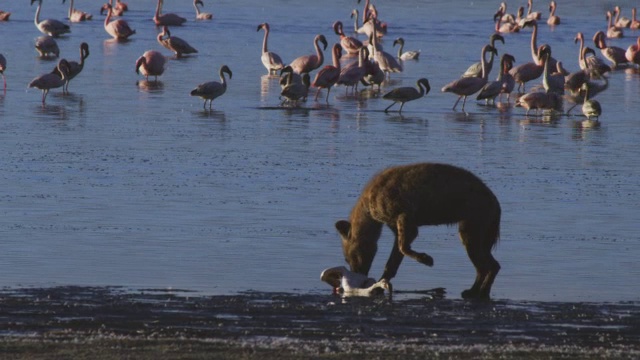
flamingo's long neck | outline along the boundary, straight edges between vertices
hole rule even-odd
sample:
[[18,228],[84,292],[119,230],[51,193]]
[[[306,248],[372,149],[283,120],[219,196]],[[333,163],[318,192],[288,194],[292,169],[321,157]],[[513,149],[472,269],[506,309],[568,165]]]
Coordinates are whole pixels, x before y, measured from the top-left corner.
[[363,24],[367,21],[369,13],[369,10],[370,0],[366,0],[364,5],[363,12]]
[[39,24],[39,16],[42,4],[42,1],[40,0],[36,11],[35,16],[34,22],[37,27]]
[[162,3],[162,0],[158,0],[157,6],[156,9],[155,16],[157,19],[160,15]]
[[531,49],[532,57],[535,63],[539,65],[541,64],[541,60],[538,55],[537,52],[537,36],[538,28],[537,23],[532,24],[533,28],[531,40]]
[[357,32],[358,32],[359,28],[359,19],[358,21],[359,14],[357,9],[354,9],[352,12],[352,14],[354,18],[354,31]]
[[200,11],[197,5],[197,3],[195,0],[193,4],[196,12],[197,17],[198,16],[200,15]]
[[555,16],[556,7],[555,3],[552,3],[551,8],[550,17],[551,17]]
[[335,68],[340,69],[340,67],[339,52],[341,51],[339,47],[335,47],[332,55],[333,65]]
[[268,52],[268,37],[270,29],[269,28],[266,24],[264,27],[265,34],[264,35],[263,42],[262,53],[264,53]]
[[112,15],[112,6],[109,6],[107,10],[108,10],[108,12],[104,22],[104,27],[106,28],[108,25]]
[[582,64],[583,64],[584,59],[584,55],[583,51],[584,47],[584,37],[581,35],[579,35],[578,38],[580,40],[579,57],[579,63]]
[[323,52],[322,52],[318,43],[319,43],[319,39],[317,37],[315,41],[314,40],[314,45],[316,50],[318,61],[318,62],[317,66],[321,66],[324,61],[324,57]]
[[612,26],[612,16],[611,12],[607,12],[608,23],[607,28],[611,28]]
[[400,46],[398,50],[398,52],[397,57],[400,58],[402,54],[404,44],[401,40],[400,42],[398,42]]
[[74,0],[71,0],[70,3],[69,11],[68,13],[68,17],[71,18],[73,13],[73,8]]
[[487,49],[485,48],[483,48],[481,56],[481,61],[482,79],[486,80],[487,79],[486,64],[485,58]]

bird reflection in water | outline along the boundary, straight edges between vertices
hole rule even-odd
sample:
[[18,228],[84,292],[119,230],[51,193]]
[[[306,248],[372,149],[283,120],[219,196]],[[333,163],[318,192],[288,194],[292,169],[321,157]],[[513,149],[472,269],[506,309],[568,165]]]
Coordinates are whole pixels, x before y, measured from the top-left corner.
[[162,81],[154,80],[140,80],[136,82],[136,84],[140,90],[151,93],[159,93],[163,91],[164,89],[164,84]]

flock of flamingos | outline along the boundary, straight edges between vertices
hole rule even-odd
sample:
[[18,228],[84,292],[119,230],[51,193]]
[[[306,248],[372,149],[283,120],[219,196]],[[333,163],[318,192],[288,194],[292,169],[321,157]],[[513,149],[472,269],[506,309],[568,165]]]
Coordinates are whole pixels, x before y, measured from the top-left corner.
[[[636,20],[636,9],[632,8],[632,18],[621,17],[621,9],[617,6],[606,13],[607,27],[593,36],[593,44],[601,52],[601,58],[593,48],[586,46],[584,34],[578,33],[574,42],[580,42],[580,70],[571,74],[563,68],[562,62],[555,59],[548,44],[537,45],[538,25],[544,21],[550,26],[560,26],[561,20],[556,13],[557,3],[551,0],[547,19],[543,21],[541,12],[533,11],[532,0],[527,1],[527,13],[521,6],[515,15],[507,13],[507,2],[502,2],[494,16],[495,32],[481,51],[480,61],[472,65],[457,79],[442,87],[441,92],[450,92],[458,96],[453,108],[455,109],[461,99],[463,112],[468,97],[477,94],[476,99],[495,103],[497,97],[501,102],[504,95],[510,105],[510,96],[518,84],[515,106],[521,106],[527,111],[562,110],[564,101],[572,104],[567,113],[580,104],[586,119],[583,126],[597,126],[602,109],[595,96],[609,87],[607,73],[626,68],[636,68],[640,63],[640,37],[626,49],[607,45],[607,39],[623,37],[624,31],[640,30],[640,21]],[[387,34],[387,24],[382,21],[375,6],[366,0],[362,14],[362,25],[359,24],[359,11],[353,10],[355,36],[345,35],[342,22],[336,21],[332,27],[341,40],[331,48],[332,64],[323,66],[327,40],[324,35],[317,35],[314,40],[316,53],[298,57],[286,65],[277,53],[268,50],[269,23],[258,24],[257,31],[264,31],[261,60],[270,75],[280,75],[282,105],[294,106],[307,98],[311,87],[316,88],[315,101],[322,89],[326,89],[325,100],[328,104],[331,87],[341,84],[356,91],[359,85],[378,87],[394,73],[403,71],[403,62],[418,59],[420,51],[404,51],[404,38],[394,39],[393,46],[399,45],[397,53],[385,52],[379,39]],[[50,89],[61,88],[66,94],[69,82],[82,71],[85,59],[90,55],[88,43],[81,43],[79,62],[61,59],[51,73],[41,75],[31,81],[28,86],[41,89],[43,107]],[[499,59],[497,80],[491,81],[489,77],[497,51],[496,42],[504,42],[503,34],[517,32],[525,28],[531,28],[531,60],[514,67],[515,57],[505,53]],[[37,3],[34,22],[39,31],[45,34],[36,40],[35,46],[41,57],[60,56],[55,38],[70,32],[70,25],[54,19],[40,19],[43,0],[31,0],[31,5]],[[198,52],[187,41],[171,35],[168,26],[181,26],[187,19],[172,13],[162,13],[163,0],[158,0],[153,22],[163,30],[157,36],[158,42],[179,57]],[[128,6],[120,0],[110,0],[99,10],[102,15],[105,11],[104,29],[114,39],[125,41],[136,33],[125,20]],[[431,90],[429,82],[425,77],[416,81],[417,87],[398,87],[384,94],[382,98],[392,101],[385,111],[400,102],[399,113],[406,102],[421,98]],[[212,81],[200,84],[190,94],[204,99],[204,108],[226,92],[227,78],[232,79],[232,71],[226,64],[219,69],[220,81]],[[160,76],[164,72],[167,59],[160,51],[148,50],[136,61],[135,70],[147,78]],[[74,8],[74,0],[69,0],[68,22],[78,22],[92,19],[92,14]],[[202,0],[193,0],[197,20],[212,20],[212,14],[200,11]],[[5,57],[0,53],[0,68],[6,92],[5,70],[7,66]],[[526,84],[541,78],[543,84],[526,93]],[[11,14],[0,10],[0,21],[8,21]],[[363,40],[358,40],[357,35],[363,35]],[[312,80],[311,73],[318,70]]]

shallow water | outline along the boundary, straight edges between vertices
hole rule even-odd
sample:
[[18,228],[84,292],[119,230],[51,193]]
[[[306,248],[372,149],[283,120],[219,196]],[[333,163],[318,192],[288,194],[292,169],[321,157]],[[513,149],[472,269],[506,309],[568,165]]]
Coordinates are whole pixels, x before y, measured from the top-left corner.
[[[498,4],[462,1],[438,2],[406,1],[401,8],[385,2],[375,3],[390,29],[383,46],[390,52],[393,37],[404,36],[407,49],[422,49],[420,61],[405,63],[406,69],[382,89],[414,85],[417,78],[428,77],[433,91],[427,97],[407,104],[402,116],[381,112],[389,104],[377,96],[345,96],[344,88],[333,89],[329,106],[309,100],[302,109],[273,109],[279,105],[277,79],[267,78],[259,57],[263,34],[255,26],[266,21],[272,25],[269,47],[287,61],[313,51],[312,38],[322,32],[332,45],[337,39],[330,26],[336,19],[350,25],[349,13],[356,4],[333,0],[303,5],[289,2],[229,1],[205,3],[205,11],[214,12],[214,21],[194,22],[192,7],[168,1],[164,9],[190,18],[185,26],[171,30],[200,50],[196,56],[170,62],[159,83],[152,87],[133,71],[136,58],[150,48],[172,56],[155,41],[157,31],[152,22],[154,0],[136,1],[126,18],[137,32],[129,43],[109,42],[98,15],[99,1],[76,1],[76,7],[93,13],[97,20],[72,25],[72,33],[58,40],[62,57],[78,61],[78,45],[85,40],[92,51],[83,72],[70,83],[70,96],[53,89],[43,108],[38,90],[26,88],[31,78],[51,70],[56,62],[38,59],[32,45],[40,34],[33,24],[34,6],[2,1],[0,8],[14,12],[10,22],[0,24],[0,51],[8,60],[7,91],[0,99],[0,207],[0,270],[3,286],[102,285],[191,289],[208,294],[226,294],[244,290],[305,292],[330,289],[318,279],[322,269],[343,264],[335,221],[347,217],[364,183],[378,170],[390,165],[424,161],[450,162],[476,172],[496,194],[503,208],[501,241],[494,255],[503,265],[493,289],[493,298],[550,301],[622,301],[639,299],[638,189],[640,184],[639,136],[640,74],[629,70],[611,73],[609,90],[597,96],[604,110],[600,129],[576,129],[580,116],[526,117],[520,108],[499,109],[467,103],[466,113],[451,110],[456,96],[438,91],[478,59],[480,49],[493,30],[491,18]],[[448,297],[455,299],[472,282],[474,271],[461,246],[454,227],[423,228],[413,248],[430,253],[436,261],[433,269],[406,260],[393,282],[396,289],[447,288]],[[557,10],[564,23],[552,30],[541,23],[538,43],[550,43],[554,55],[571,71],[577,70],[576,31],[583,31],[588,39],[604,26],[605,5],[567,1]],[[203,111],[201,100],[187,95],[200,82],[214,80],[222,63],[234,71],[227,94],[214,102],[215,111]],[[514,54],[518,64],[529,60],[530,29],[507,37],[497,50]],[[385,229],[371,276],[379,276],[390,249],[391,233]],[[40,17],[65,18],[66,6],[46,1]],[[640,33],[631,34],[609,44],[627,48]],[[632,1],[619,3],[627,13]]]

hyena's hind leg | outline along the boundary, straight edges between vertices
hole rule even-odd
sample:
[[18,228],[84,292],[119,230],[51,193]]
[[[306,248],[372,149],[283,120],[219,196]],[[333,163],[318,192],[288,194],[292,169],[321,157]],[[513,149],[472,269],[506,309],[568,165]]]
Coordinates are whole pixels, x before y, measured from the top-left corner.
[[396,224],[396,242],[400,251],[403,255],[408,256],[419,262],[428,266],[433,266],[434,262],[432,257],[425,253],[421,253],[414,251],[411,247],[412,242],[414,241],[418,234],[418,225],[405,214],[401,214],[398,218]]
[[462,297],[466,299],[489,299],[492,285],[500,269],[500,265],[491,253],[491,251],[497,240],[492,232],[485,223],[462,221],[459,227],[459,233],[468,255],[473,264],[476,269],[476,278],[474,283],[471,288],[462,292]]

